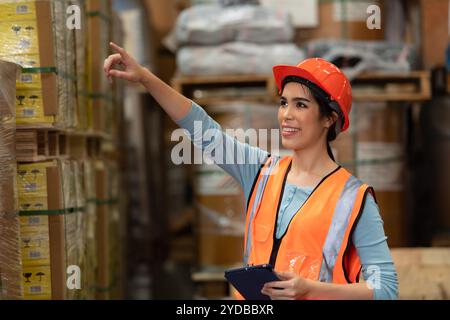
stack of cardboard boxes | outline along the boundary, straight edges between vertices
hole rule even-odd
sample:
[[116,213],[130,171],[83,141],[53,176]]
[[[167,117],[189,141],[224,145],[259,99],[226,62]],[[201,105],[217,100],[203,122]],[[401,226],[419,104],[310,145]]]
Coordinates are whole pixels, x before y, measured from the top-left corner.
[[[44,160],[37,162],[31,159],[17,163],[17,177],[4,174],[2,168],[1,190],[2,218],[4,199],[8,200],[7,216],[16,217],[16,227],[12,229],[13,221],[0,220],[0,230],[9,230],[8,239],[13,239],[16,231],[16,243],[2,241],[2,252],[14,251],[21,258],[14,262],[14,255],[9,255],[9,262],[19,276],[13,277],[11,270],[6,270],[2,263],[0,269],[2,287],[1,296],[30,299],[87,299],[120,297],[120,292],[111,293],[120,271],[117,267],[121,263],[119,226],[122,220],[116,204],[118,193],[118,172],[112,169],[117,157],[107,163],[101,156],[102,145],[108,144],[114,148],[117,137],[122,97],[117,86],[112,91],[103,75],[103,60],[107,56],[112,23],[111,1],[107,0],[80,1],[2,0],[0,4],[0,60],[13,61],[23,67],[16,80],[17,94],[11,93],[9,108],[16,111],[17,119],[3,111],[5,103],[0,103],[2,119],[4,114],[14,126],[8,133],[10,158],[1,157],[7,153],[0,149],[0,159],[8,159],[8,167],[16,171],[14,135],[16,121],[18,130],[32,130],[46,133],[36,135],[46,138],[39,142],[39,147],[49,148],[49,132],[62,136],[66,151],[58,154],[44,154]],[[70,28],[67,9],[72,5],[79,6],[81,15],[81,30]],[[7,181],[11,190],[3,190]],[[120,21],[116,21],[116,29],[120,30]],[[5,291],[10,289],[14,287],[14,294]],[[115,191],[109,190],[109,186],[115,186]]]
[[0,48],[0,59],[14,62],[27,69],[21,74],[17,82],[16,105],[17,124],[55,124],[58,109],[63,107],[58,100],[58,89],[57,84],[62,78],[57,76],[57,63],[55,55],[56,45],[53,28],[52,11],[52,5],[50,1],[22,1],[18,2],[8,1],[0,1],[0,40],[2,44]]
[[62,169],[57,160],[39,163],[19,164],[18,169],[17,181],[19,196],[20,236],[23,270],[23,298],[28,299],[64,299],[66,295],[65,273],[66,269],[66,211],[75,211],[75,207],[65,208],[64,204],[62,182]]
[[16,214],[17,208],[16,172],[15,153],[15,88],[16,76],[18,72],[18,65],[8,62],[0,61],[0,82],[2,86],[2,90],[0,90],[0,298],[13,299],[20,298],[22,291],[21,284],[21,262],[19,242],[19,220]]

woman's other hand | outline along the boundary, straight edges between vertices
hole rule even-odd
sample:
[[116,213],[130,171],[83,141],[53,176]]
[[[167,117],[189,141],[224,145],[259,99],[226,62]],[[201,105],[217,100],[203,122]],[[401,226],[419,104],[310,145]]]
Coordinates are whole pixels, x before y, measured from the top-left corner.
[[273,300],[290,300],[307,299],[309,293],[312,285],[312,281],[298,276],[292,272],[276,272],[281,281],[268,282],[264,286],[261,292],[269,297]]

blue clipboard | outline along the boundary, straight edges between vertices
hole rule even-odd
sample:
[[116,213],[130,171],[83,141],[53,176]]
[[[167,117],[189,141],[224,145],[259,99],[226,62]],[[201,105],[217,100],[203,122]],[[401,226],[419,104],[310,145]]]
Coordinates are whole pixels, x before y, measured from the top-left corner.
[[269,263],[263,265],[259,265],[227,270],[225,272],[225,277],[246,300],[270,300],[270,297],[261,293],[261,291],[265,283],[273,281],[281,281],[274,272],[272,267]]

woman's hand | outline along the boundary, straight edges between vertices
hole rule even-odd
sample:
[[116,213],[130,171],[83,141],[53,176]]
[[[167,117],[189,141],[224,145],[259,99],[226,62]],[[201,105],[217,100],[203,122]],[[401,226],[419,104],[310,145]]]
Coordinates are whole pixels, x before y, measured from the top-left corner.
[[261,292],[266,295],[267,295],[273,300],[292,300],[305,299],[307,298],[313,284],[312,281],[298,276],[292,272],[276,272],[281,281],[268,282],[264,286]]
[[[104,61],[104,71],[110,82],[112,82],[112,78],[115,77],[137,83],[141,83],[149,93],[169,116],[172,120],[177,121],[185,117],[189,112],[192,105],[192,101],[176,91],[161,80],[154,74],[146,68],[137,63],[124,49],[111,42],[110,45],[117,53],[111,55]],[[114,65],[118,67],[118,69],[114,69]]]
[[[112,82],[112,77],[115,77],[137,83],[143,81],[145,73],[147,70],[138,63],[122,48],[115,44],[116,43],[111,42],[110,45],[112,49],[116,51],[116,53],[111,55],[105,60],[104,65],[104,71],[111,84]],[[120,66],[120,70],[113,69],[114,65]]]

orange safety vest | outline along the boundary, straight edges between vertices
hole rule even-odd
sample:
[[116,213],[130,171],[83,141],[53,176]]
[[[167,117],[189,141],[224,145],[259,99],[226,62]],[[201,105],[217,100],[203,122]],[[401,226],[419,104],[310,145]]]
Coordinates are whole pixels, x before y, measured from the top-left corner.
[[287,176],[291,167],[292,157],[279,158],[270,156],[262,168],[253,186],[248,203],[246,220],[244,262],[246,265],[273,264],[275,271],[290,271],[302,277],[318,281],[341,284],[358,282],[361,268],[361,264],[355,248],[352,244],[351,237],[352,233],[364,206],[367,192],[374,194],[373,189],[353,176],[341,166],[329,174],[317,185],[305,202],[292,219],[285,233],[281,239],[276,239],[275,232],[277,217]]

